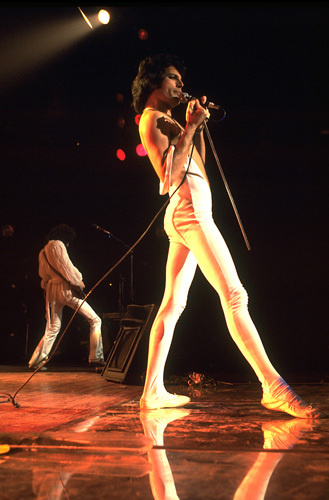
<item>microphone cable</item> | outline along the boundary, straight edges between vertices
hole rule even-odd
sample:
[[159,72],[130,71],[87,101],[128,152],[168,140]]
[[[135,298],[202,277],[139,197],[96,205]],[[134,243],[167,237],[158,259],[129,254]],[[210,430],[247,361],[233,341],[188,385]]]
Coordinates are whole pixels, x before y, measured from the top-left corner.
[[193,138],[191,153],[190,152],[189,161],[183,177],[177,188],[174,191],[168,198],[155,215],[144,231],[135,242],[113,266],[100,278],[84,297],[79,305],[72,315],[68,323],[59,338],[53,351],[43,364],[40,365],[16,391],[13,396],[7,393],[0,393],[0,397],[7,398],[4,402],[11,402],[16,407],[20,407],[20,406],[15,399],[17,395],[28,383],[37,372],[47,363],[48,363],[55,353],[61,341],[68,329],[77,313],[78,313],[81,307],[91,294],[100,284],[106,278],[116,269],[142,240],[148,232],[156,220],[170,202],[171,199],[185,181],[190,165],[195,144],[195,134]]

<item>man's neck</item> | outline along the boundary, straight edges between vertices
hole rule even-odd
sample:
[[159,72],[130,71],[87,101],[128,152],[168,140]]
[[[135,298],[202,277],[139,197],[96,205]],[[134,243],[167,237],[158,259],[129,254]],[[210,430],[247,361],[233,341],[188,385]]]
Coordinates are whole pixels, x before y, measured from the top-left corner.
[[158,99],[154,99],[150,98],[147,102],[145,108],[150,108],[164,113],[170,116],[171,116],[171,109],[165,101],[162,101]]

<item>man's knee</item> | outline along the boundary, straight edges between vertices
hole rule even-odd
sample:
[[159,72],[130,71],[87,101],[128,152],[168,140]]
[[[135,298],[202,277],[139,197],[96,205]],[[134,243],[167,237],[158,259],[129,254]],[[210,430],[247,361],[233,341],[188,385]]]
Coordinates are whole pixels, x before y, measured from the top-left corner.
[[101,318],[97,315],[92,318],[91,319],[89,323],[90,323],[90,328],[94,330],[101,330],[102,322]]
[[181,302],[175,303],[177,302],[172,302],[172,303],[170,306],[172,313],[177,319],[181,316],[184,311],[186,307],[186,302]]
[[229,302],[231,310],[232,310],[233,314],[236,314],[240,310],[248,307],[248,295],[244,287],[242,285],[230,291],[230,298]]

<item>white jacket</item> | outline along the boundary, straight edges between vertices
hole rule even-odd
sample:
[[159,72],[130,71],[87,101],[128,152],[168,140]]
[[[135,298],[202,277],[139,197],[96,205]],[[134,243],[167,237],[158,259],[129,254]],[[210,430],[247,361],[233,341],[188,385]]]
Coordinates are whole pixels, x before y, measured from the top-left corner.
[[[46,291],[46,305],[47,309],[50,302],[58,301],[62,302],[72,297],[72,291],[70,285],[81,286],[83,279],[82,275],[78,269],[74,266],[69,257],[66,246],[62,241],[56,240],[50,240],[44,248],[39,254],[39,274],[41,278],[41,287]],[[49,262],[54,269],[51,268],[44,256],[44,251]],[[63,277],[61,277],[53,270],[56,269]]]

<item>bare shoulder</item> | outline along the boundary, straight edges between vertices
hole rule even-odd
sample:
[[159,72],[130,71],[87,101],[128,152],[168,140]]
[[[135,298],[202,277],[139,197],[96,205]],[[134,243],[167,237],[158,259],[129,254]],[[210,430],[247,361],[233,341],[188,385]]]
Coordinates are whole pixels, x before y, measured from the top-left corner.
[[143,113],[141,117],[140,124],[140,129],[148,129],[152,128],[159,133],[171,139],[175,137],[180,135],[183,129],[180,124],[169,115],[161,111],[151,108],[146,108]]
[[141,115],[140,123],[153,123],[160,119],[164,119],[169,118],[167,114],[161,111],[154,108],[145,108],[145,109]]

